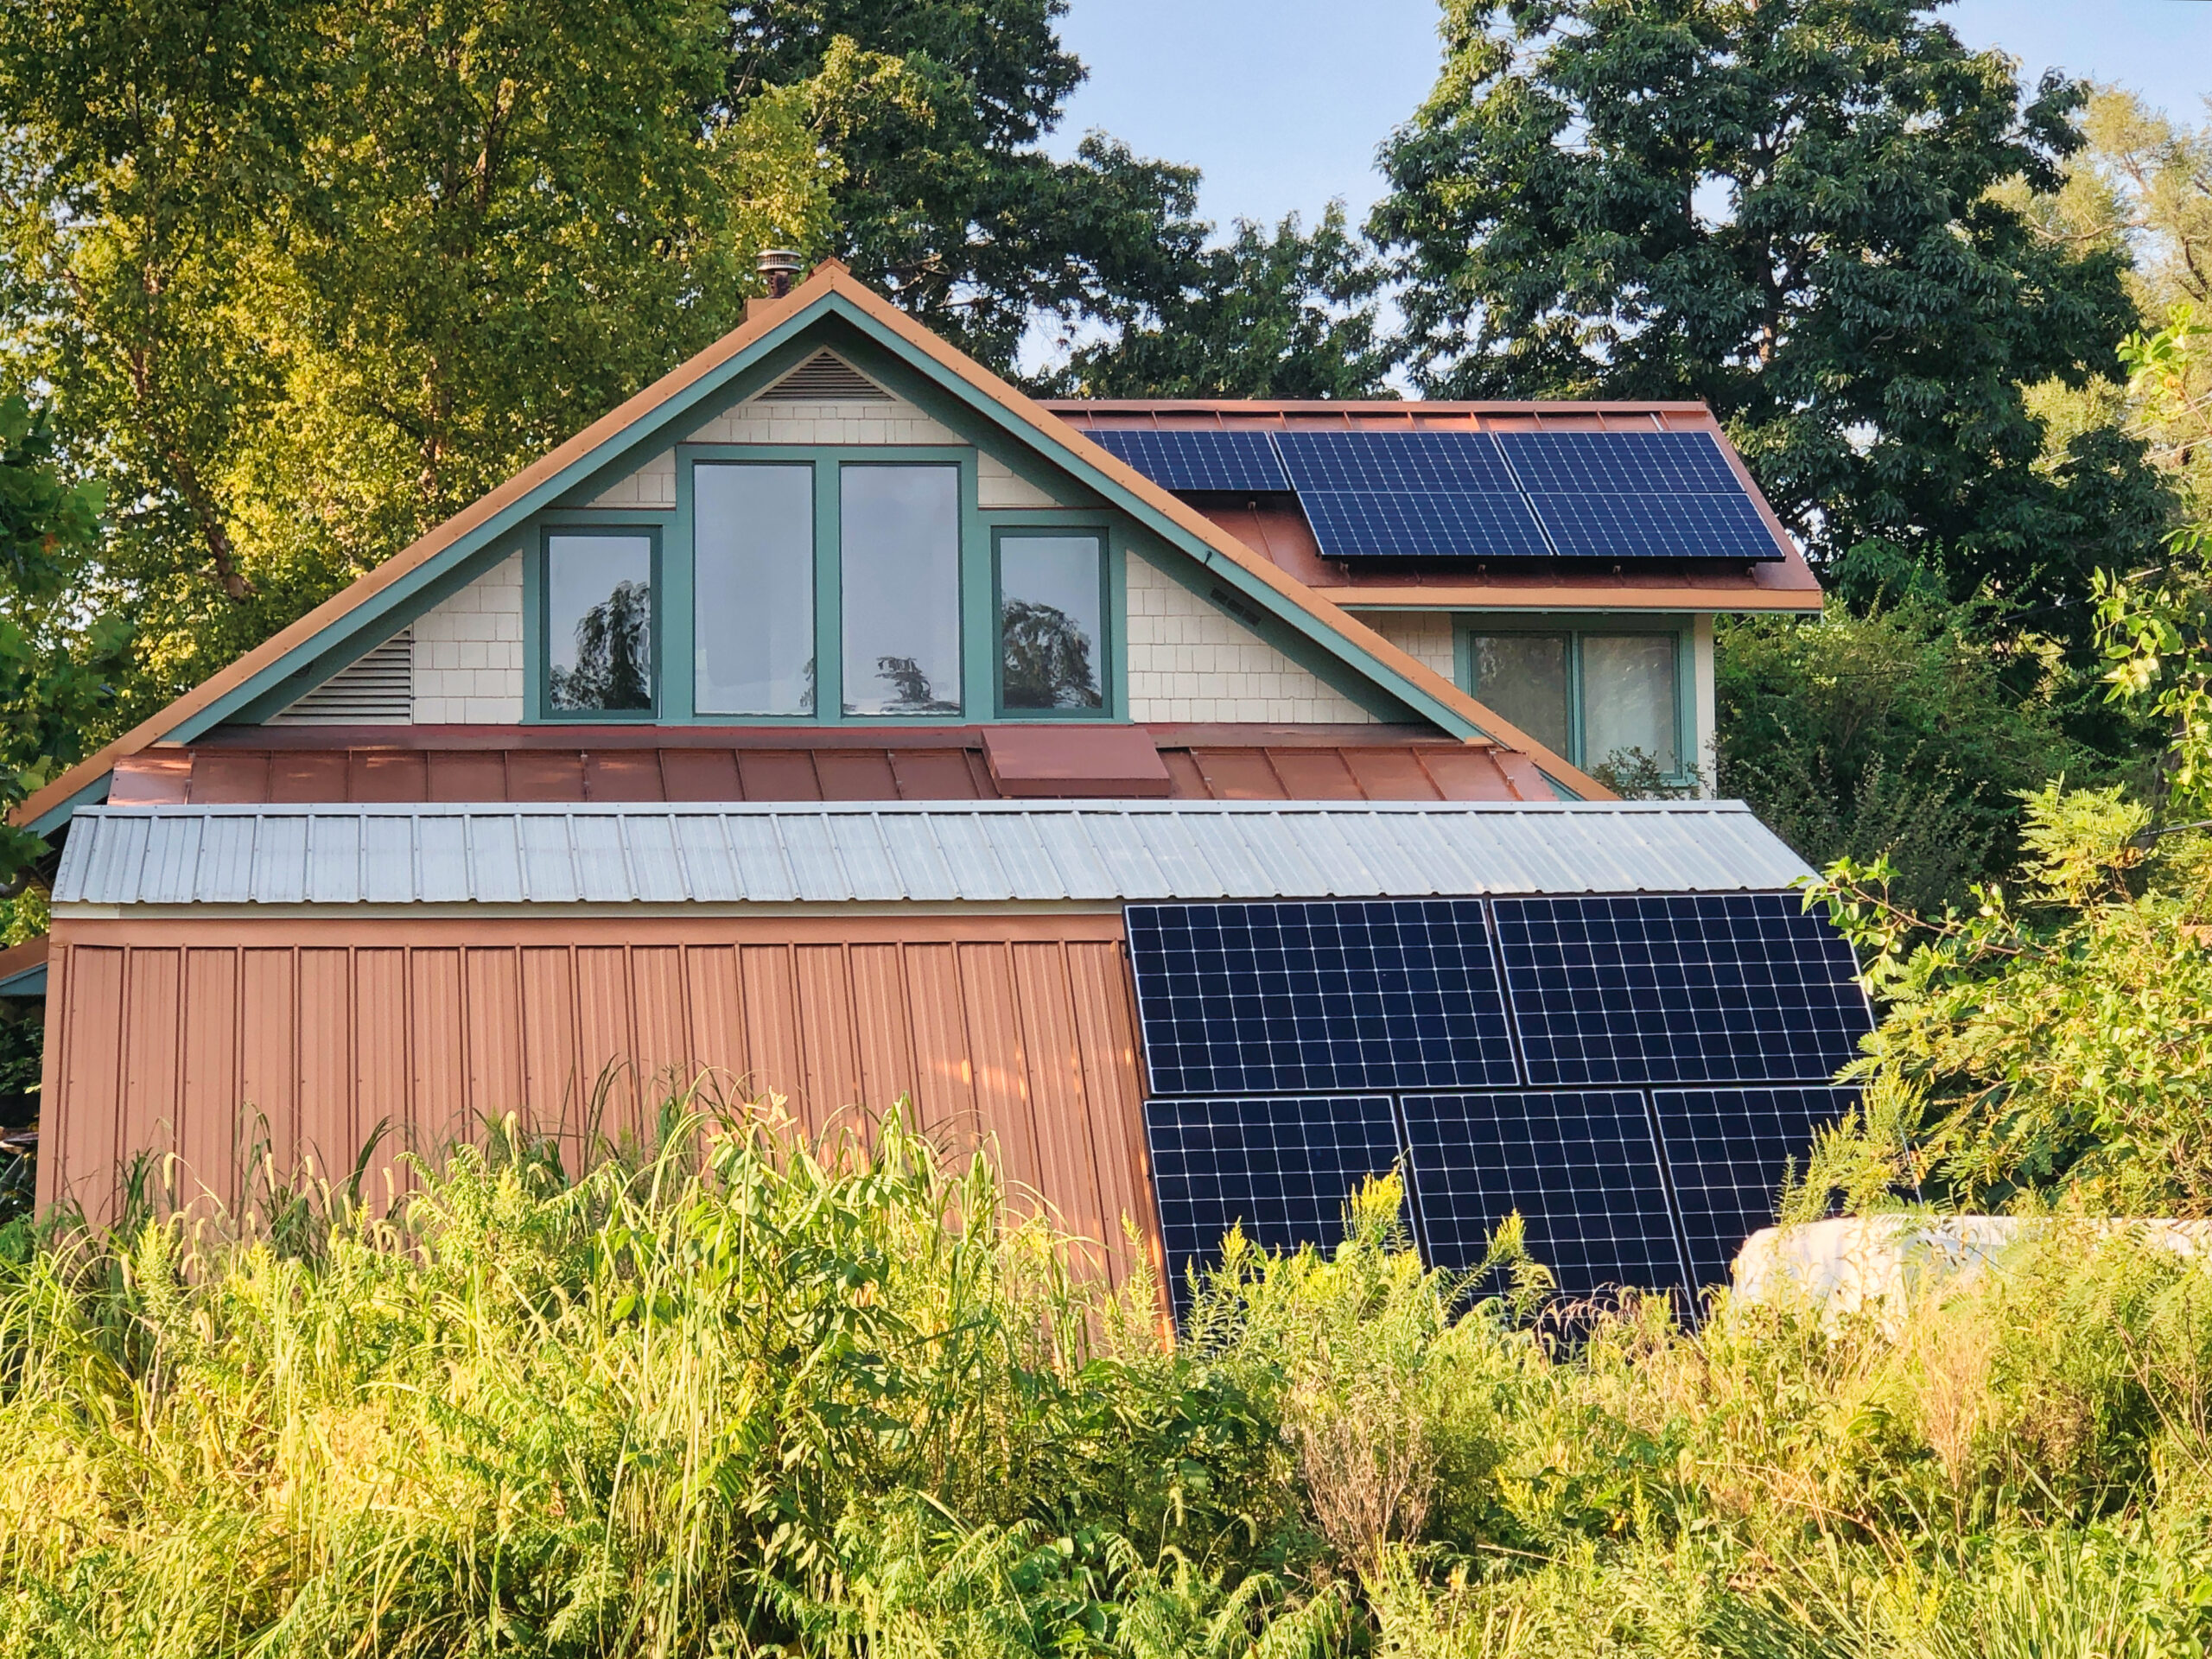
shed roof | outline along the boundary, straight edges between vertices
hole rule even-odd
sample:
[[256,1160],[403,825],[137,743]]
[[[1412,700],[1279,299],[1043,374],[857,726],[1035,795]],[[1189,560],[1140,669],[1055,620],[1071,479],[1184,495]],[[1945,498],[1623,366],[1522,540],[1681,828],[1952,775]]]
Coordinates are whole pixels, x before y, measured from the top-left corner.
[[1742,803],[985,802],[679,805],[648,804],[114,807],[80,810],[53,890],[57,912],[80,906],[621,906],[1069,903],[1559,893],[1775,890],[1810,872]]

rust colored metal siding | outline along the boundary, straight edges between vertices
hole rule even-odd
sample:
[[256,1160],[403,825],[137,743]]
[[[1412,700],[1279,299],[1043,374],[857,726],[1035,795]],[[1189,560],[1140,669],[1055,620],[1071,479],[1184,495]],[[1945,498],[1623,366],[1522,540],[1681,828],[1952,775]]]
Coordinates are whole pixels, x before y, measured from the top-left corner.
[[405,1147],[431,1151],[512,1111],[575,1143],[594,1130],[613,1138],[649,1131],[660,1098],[697,1076],[730,1099],[779,1095],[810,1132],[867,1131],[869,1115],[906,1096],[920,1124],[956,1155],[991,1142],[1010,1181],[1051,1206],[1066,1228],[1098,1243],[1116,1282],[1131,1267],[1122,1217],[1154,1230],[1144,1171],[1137,1048],[1117,913],[830,918],[404,920],[79,920],[55,928],[40,1202],[75,1201],[97,1220],[116,1214],[121,1172],[141,1153],[160,1160],[180,1201],[237,1206],[254,1195],[254,1169],[341,1179],[379,1124],[388,1135],[378,1164]]

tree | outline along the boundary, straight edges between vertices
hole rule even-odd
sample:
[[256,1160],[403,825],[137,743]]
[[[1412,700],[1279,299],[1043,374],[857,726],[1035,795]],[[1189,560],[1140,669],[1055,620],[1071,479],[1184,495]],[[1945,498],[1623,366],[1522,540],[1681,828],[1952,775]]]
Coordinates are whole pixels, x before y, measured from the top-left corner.
[[1085,73],[1054,30],[1064,0],[755,0],[736,7],[736,105],[784,87],[815,86],[824,144],[837,159],[833,245],[860,277],[880,288],[917,318],[995,367],[1010,371],[1025,335],[1042,314],[1073,321],[1172,296],[1198,256],[1208,227],[1194,218],[1197,171],[1135,157],[1124,145],[1092,133],[1068,162],[1056,161],[1038,147]]
[[1002,606],[1001,627],[1004,656],[1003,698],[1007,708],[1033,709],[1101,708],[1103,702],[1090,639],[1077,621],[1058,607],[1039,601],[1010,599]]
[[1051,383],[1058,395],[1086,397],[1251,397],[1296,399],[1389,396],[1384,379],[1398,361],[1397,342],[1381,327],[1376,302],[1385,277],[1378,261],[1348,231],[1342,205],[1335,202],[1309,234],[1293,213],[1272,231],[1240,219],[1230,245],[1205,251],[1177,292],[1127,315],[1114,337],[1076,349]]
[[1373,232],[1400,255],[1414,359],[1426,389],[1457,396],[1700,397],[1726,422],[1779,512],[1831,568],[1877,537],[1935,572],[1954,601],[1987,589],[2019,605],[2052,607],[2042,625],[2085,639],[2089,572],[2130,565],[2153,548],[2168,506],[2134,440],[2099,426],[2050,454],[2024,388],[2116,372],[2115,347],[2133,326],[2121,248],[2047,238],[2004,186],[2048,197],[2079,139],[2080,86],[2048,76],[2025,100],[2005,59],[1968,51],[1915,0],[1446,0],[1446,66],[1427,102],[1384,151],[1392,193],[1376,211]]

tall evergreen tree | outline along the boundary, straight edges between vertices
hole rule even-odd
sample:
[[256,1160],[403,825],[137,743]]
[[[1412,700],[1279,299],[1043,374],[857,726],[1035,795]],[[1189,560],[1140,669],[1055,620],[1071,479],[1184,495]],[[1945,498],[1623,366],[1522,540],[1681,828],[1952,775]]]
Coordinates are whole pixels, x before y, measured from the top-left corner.
[[2115,348],[2133,325],[2118,248],[2074,246],[2040,234],[2018,198],[2054,191],[2084,91],[2051,76],[2025,97],[2006,59],[1970,50],[1918,0],[1445,0],[1446,67],[1427,102],[1384,150],[1392,191],[1373,217],[1374,233],[1400,255],[1416,362],[1427,390],[1452,396],[1599,396],[1703,398],[1729,426],[1778,510],[1847,580],[1886,547],[1961,598],[1985,584],[2082,637],[2088,573],[2133,562],[2153,549],[2167,506],[2135,443],[2107,429],[2050,446],[2024,389],[2116,372]]

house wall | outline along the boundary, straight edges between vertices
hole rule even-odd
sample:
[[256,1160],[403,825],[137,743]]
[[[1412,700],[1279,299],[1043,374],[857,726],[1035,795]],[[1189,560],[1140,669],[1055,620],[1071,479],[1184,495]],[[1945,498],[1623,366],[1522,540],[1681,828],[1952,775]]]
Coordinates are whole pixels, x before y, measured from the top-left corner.
[[734,1100],[779,1094],[810,1132],[829,1131],[909,1096],[920,1126],[956,1154],[994,1141],[1008,1180],[1051,1205],[1065,1228],[1099,1244],[1116,1283],[1132,1269],[1120,1219],[1155,1227],[1145,1173],[1136,1036],[1116,915],[969,915],[752,920],[594,918],[60,921],[53,932],[39,1205],[74,1198],[97,1223],[115,1214],[118,1173],[140,1151],[175,1159],[178,1202],[240,1204],[242,1150],[264,1140],[274,1168],[341,1179],[378,1124],[389,1126],[386,1149],[432,1152],[512,1111],[539,1128],[584,1134],[596,1084],[611,1065],[601,1122],[611,1135],[652,1121],[655,1091],[700,1074]]
[[1127,563],[1127,685],[1129,718],[1141,722],[1372,723],[1375,716],[1224,612],[1141,556],[1132,554]]
[[419,618],[414,626],[413,718],[416,723],[519,723],[524,715],[524,576],[521,556],[509,558]]

